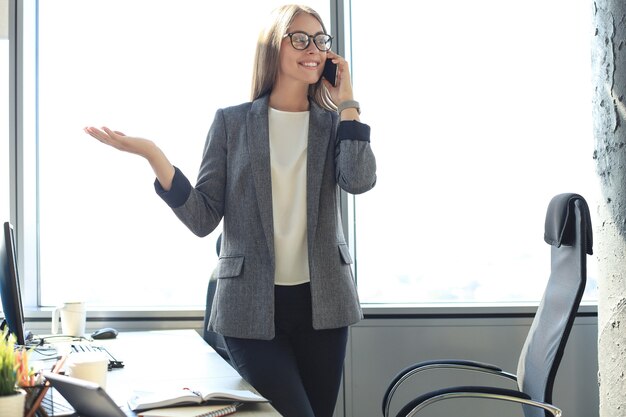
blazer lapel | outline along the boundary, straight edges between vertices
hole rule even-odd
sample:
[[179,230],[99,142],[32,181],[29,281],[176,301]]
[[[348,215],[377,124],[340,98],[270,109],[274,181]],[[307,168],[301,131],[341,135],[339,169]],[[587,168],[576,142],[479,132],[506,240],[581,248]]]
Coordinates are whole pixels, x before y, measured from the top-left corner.
[[273,264],[275,259],[273,237],[273,222],[272,199],[270,157],[269,138],[268,109],[268,95],[254,101],[250,111],[247,116],[247,137],[251,163],[261,220],[268,247],[272,262]]
[[[329,144],[334,142],[331,137],[333,127],[331,115],[311,100],[310,105],[309,126],[307,156],[307,230],[309,248],[313,247],[313,241],[318,223],[318,219],[319,201],[327,154]],[[334,176],[334,172],[325,174]]]

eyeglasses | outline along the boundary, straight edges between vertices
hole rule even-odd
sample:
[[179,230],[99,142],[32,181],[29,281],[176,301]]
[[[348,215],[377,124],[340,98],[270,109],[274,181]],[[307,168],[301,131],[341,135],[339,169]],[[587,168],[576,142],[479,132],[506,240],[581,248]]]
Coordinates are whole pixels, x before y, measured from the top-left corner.
[[293,47],[298,50],[303,50],[307,49],[310,44],[311,38],[319,51],[325,52],[330,51],[333,37],[329,35],[322,32],[318,33],[314,35],[308,35],[307,33],[300,31],[288,33],[282,38],[289,37]]

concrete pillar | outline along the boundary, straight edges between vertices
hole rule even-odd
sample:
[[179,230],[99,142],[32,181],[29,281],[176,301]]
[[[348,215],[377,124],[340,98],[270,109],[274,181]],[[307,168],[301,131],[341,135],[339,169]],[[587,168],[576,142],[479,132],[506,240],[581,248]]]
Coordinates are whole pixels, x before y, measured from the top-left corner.
[[592,65],[593,100],[593,117],[595,144],[594,157],[601,185],[602,197],[599,209],[599,220],[595,226],[595,251],[598,258],[599,290],[598,321],[599,383],[600,417],[626,416],[626,236],[626,130],[624,125],[626,121],[626,2],[622,0],[595,0],[593,4]]

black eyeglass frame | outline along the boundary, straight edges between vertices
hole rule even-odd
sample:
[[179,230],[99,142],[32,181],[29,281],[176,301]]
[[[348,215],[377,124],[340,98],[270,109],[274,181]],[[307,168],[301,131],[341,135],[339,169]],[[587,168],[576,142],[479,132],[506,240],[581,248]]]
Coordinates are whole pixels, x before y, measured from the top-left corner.
[[[309,46],[312,40],[316,48],[322,52],[327,52],[331,50],[333,37],[323,32],[319,32],[313,35],[309,35],[309,34],[303,31],[294,31],[284,35],[283,38],[290,37],[290,42],[293,48],[297,50],[306,50]],[[301,34],[306,36],[307,40],[306,44],[303,48],[299,48],[294,45],[293,38],[294,34]],[[328,49],[321,49],[315,40],[316,36],[317,37],[321,35],[328,37],[328,41],[326,42],[328,45]]]

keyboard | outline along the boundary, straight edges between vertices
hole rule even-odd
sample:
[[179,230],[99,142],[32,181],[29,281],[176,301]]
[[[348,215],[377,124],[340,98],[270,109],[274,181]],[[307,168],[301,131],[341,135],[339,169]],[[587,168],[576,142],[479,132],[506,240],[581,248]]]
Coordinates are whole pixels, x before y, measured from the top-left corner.
[[106,354],[109,360],[108,367],[109,371],[113,369],[120,368],[124,367],[123,361],[116,359],[105,347],[89,343],[75,342],[71,344],[71,350],[70,354],[76,352],[76,353],[83,352],[95,352],[102,353]]
[[59,392],[58,392],[53,388],[47,389],[47,391],[39,407],[44,411],[47,416],[52,417],[56,417],[71,416],[75,414],[75,410]]

